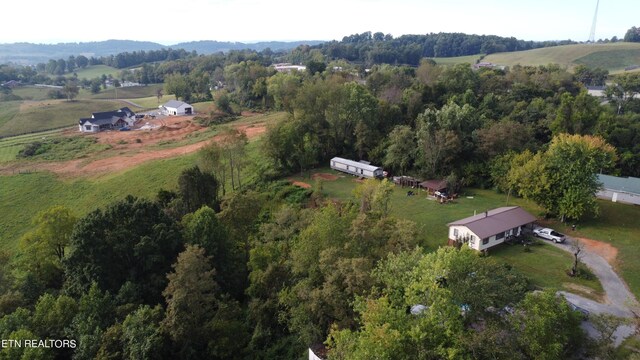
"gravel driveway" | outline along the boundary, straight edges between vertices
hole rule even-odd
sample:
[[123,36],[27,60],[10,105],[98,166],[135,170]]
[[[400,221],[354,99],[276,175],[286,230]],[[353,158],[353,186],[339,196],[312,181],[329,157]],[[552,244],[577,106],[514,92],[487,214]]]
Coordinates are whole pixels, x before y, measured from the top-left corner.
[[[605,295],[605,303],[602,304],[575,294],[564,291],[559,291],[569,302],[591,313],[597,314],[606,313],[625,318],[632,318],[634,315],[630,309],[635,309],[636,312],[640,309],[640,305],[633,294],[629,291],[626,285],[614,270],[610,264],[601,256],[590,251],[585,247],[580,255],[580,259],[598,278],[602,284]],[[617,346],[627,337],[633,334],[635,329],[633,326],[623,325],[618,328],[615,334],[615,345]],[[568,252],[572,253],[572,246],[575,240],[567,235],[566,242],[558,244],[550,242],[550,244]],[[597,333],[591,324],[586,320],[582,325],[583,329],[592,336],[597,336]]]

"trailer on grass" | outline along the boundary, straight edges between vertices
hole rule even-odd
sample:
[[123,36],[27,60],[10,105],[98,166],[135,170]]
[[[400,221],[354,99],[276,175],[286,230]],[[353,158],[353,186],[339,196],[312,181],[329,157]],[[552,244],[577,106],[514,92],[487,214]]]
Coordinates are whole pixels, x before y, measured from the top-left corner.
[[351,160],[338,157],[333,157],[330,162],[330,165],[332,169],[350,174],[355,176],[367,178],[377,178],[379,179],[384,177],[383,170],[381,167],[373,166],[368,163],[364,162],[359,162]]

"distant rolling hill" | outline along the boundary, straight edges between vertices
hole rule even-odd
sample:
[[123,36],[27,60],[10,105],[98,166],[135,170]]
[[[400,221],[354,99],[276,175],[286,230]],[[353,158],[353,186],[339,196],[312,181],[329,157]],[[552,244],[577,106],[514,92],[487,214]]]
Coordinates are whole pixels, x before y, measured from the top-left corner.
[[163,48],[184,49],[188,51],[195,51],[199,54],[209,54],[219,52],[227,52],[231,50],[239,50],[250,49],[260,51],[269,48],[274,51],[292,49],[302,44],[315,45],[322,43],[322,41],[265,42],[249,43],[234,42],[202,41],[188,42],[167,46],[158,43],[126,40],[106,40],[108,41],[92,42],[45,44],[22,43],[0,44],[0,64],[5,63],[30,64],[45,63],[52,59],[66,59],[71,55],[76,56],[80,55],[97,57],[113,55],[126,52],[158,50]]
[[515,52],[501,53],[497,53],[486,56],[482,61],[489,62],[500,65],[512,66],[517,64],[526,65],[546,65],[552,63],[564,66],[571,70],[577,65],[582,64],[592,67],[598,67],[609,70],[612,73],[616,73],[623,72],[625,68],[636,65],[640,65],[640,43],[617,42],[619,43],[593,44],[583,44],[567,45]]

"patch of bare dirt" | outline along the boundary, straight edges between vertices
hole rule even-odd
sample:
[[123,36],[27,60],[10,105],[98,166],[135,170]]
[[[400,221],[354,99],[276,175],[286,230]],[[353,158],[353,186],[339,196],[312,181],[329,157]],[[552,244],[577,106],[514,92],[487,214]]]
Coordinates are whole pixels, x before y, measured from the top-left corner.
[[292,181],[292,184],[299,187],[303,188],[308,189],[312,187],[310,184],[304,182],[298,181]]
[[[192,153],[197,151],[211,142],[219,141],[220,137],[216,136],[208,140],[175,148],[155,150],[146,150],[145,146],[156,144],[162,141],[182,140],[188,134],[205,129],[191,122],[190,117],[181,117],[178,116],[155,120],[159,127],[153,130],[112,131],[89,135],[98,137],[98,142],[112,145],[112,149],[107,151],[114,153],[114,156],[98,159],[90,157],[61,162],[25,163],[15,163],[0,169],[0,174],[8,175],[20,172],[50,171],[68,177],[92,175],[122,171],[139,165],[148,161],[175,157]],[[251,139],[258,136],[266,131],[266,126],[263,122],[259,124],[247,125],[235,127],[246,132],[248,138]],[[77,131],[69,133],[77,136]],[[141,142],[135,140],[140,138]]]
[[587,250],[603,257],[610,265],[614,266],[618,252],[618,249],[610,244],[600,241],[579,237],[574,237],[584,244]]
[[571,292],[579,294],[599,302],[604,302],[604,295],[588,287],[577,284],[567,282],[562,284],[564,288]]
[[334,181],[338,179],[338,176],[332,174],[324,173],[315,173],[317,174],[312,174],[311,178],[315,180],[315,179],[320,178],[324,180],[330,181]]

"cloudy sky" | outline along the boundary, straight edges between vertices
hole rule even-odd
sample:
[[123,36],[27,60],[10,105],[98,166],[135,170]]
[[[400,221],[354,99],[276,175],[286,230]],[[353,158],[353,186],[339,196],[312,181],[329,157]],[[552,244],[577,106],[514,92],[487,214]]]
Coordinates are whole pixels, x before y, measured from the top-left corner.
[[[3,3],[3,15],[0,24],[0,43],[26,42],[45,43],[99,41],[111,39],[123,39],[158,42],[167,45],[186,41],[209,40],[250,42],[270,40],[340,40],[344,36],[367,31],[389,33],[395,37],[405,34],[424,34],[432,32],[457,32],[511,36],[526,40],[547,40],[570,39],[585,42],[589,36],[597,0],[326,0],[322,1],[260,0],[111,0],[98,2],[82,0],[22,0]],[[640,26],[640,0],[600,0],[596,38],[622,37],[631,26]]]

